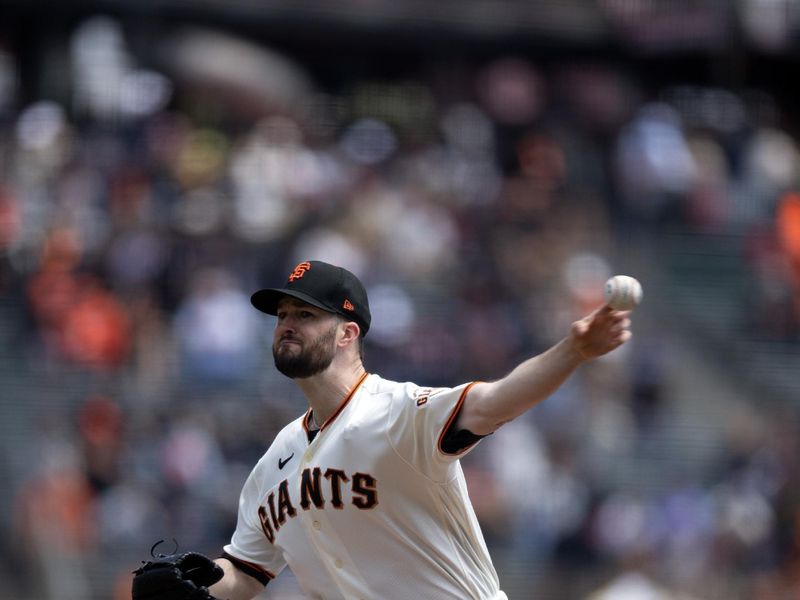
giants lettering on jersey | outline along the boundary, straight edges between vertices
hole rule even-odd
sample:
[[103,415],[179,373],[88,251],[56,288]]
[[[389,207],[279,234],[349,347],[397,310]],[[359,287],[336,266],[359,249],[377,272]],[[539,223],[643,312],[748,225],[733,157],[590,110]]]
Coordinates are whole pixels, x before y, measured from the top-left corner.
[[258,514],[262,530],[270,543],[274,544],[276,532],[287,522],[287,518],[296,517],[298,508],[307,512],[312,506],[318,509],[326,509],[326,501],[335,509],[344,509],[345,503],[343,488],[349,484],[351,504],[361,510],[371,509],[378,504],[377,491],[377,481],[372,475],[358,472],[348,476],[343,470],[330,468],[323,471],[318,467],[304,469],[301,474],[299,502],[291,498],[288,479],[281,481],[278,487],[277,494],[270,492],[266,499],[266,504],[259,507]]

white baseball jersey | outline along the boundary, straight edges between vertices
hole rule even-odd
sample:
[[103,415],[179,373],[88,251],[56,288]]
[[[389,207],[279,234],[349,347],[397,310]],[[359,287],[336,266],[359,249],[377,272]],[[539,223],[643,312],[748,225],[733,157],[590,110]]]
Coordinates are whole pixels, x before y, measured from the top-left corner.
[[352,599],[505,600],[469,498],[463,473],[458,458],[474,446],[451,455],[439,448],[443,434],[456,415],[471,385],[434,389],[384,380],[376,375],[365,375],[310,443],[308,434],[310,411],[284,428],[248,477],[241,493],[237,527],[225,552],[275,577],[288,564],[305,593],[316,600]]

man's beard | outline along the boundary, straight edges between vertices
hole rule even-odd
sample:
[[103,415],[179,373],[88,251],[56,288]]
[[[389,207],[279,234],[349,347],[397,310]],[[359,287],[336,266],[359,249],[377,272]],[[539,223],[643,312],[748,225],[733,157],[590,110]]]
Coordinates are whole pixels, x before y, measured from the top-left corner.
[[273,346],[273,357],[276,368],[284,375],[290,378],[307,378],[317,374],[328,368],[332,362],[335,355],[335,345],[334,345],[336,326],[333,326],[328,332],[321,335],[308,347],[302,346],[298,354],[291,354],[287,351],[280,352],[280,339]]

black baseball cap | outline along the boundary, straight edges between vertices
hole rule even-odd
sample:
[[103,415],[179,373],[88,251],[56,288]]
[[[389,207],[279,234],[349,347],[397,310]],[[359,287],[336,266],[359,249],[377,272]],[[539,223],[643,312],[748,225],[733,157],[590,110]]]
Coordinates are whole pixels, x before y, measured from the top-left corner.
[[371,318],[366,290],[356,276],[346,269],[321,261],[304,261],[294,267],[284,288],[270,288],[257,291],[251,297],[252,306],[267,314],[276,315],[278,303],[282,297],[287,295],[301,300],[318,308],[341,315],[355,322],[360,326],[362,336],[366,334],[370,326]]

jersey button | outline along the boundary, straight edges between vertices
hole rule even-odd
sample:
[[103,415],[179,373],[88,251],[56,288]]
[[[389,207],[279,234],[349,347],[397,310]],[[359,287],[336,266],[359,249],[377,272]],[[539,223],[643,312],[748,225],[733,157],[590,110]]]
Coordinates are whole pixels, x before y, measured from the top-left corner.
[[343,564],[342,560],[340,559],[336,559],[334,565],[335,563],[336,568],[342,568]]
[[312,525],[314,529],[319,530],[321,529],[321,524],[319,521],[315,520],[316,521],[313,521]]

